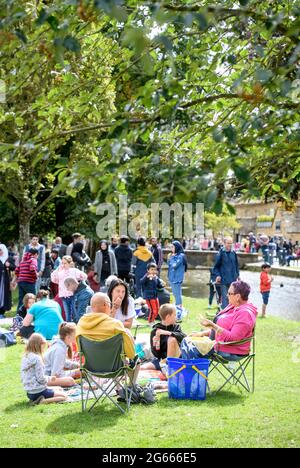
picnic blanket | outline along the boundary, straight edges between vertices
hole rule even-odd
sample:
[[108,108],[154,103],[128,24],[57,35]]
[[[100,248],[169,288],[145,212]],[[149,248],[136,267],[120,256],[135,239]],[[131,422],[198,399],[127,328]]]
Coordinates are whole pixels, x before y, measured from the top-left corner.
[[149,384],[147,383],[152,383],[154,387],[154,389],[156,393],[167,392],[168,390],[168,384],[166,376],[160,371],[154,370],[145,370],[141,369],[139,373],[138,378],[138,384],[143,386]]
[[[74,386],[67,389],[65,387],[64,392],[67,396],[67,399],[61,403],[72,403],[81,401],[81,386],[78,384]],[[84,400],[86,399],[88,394],[88,400],[93,399],[96,397],[100,396],[102,392],[98,389],[96,389],[96,386],[93,386],[94,390],[94,392],[90,391],[88,391],[88,384],[84,382],[83,389],[83,394]],[[111,395],[112,396],[116,395],[116,392],[112,392]],[[104,386],[108,384],[108,382],[104,385]],[[96,377],[95,380],[97,381]]]

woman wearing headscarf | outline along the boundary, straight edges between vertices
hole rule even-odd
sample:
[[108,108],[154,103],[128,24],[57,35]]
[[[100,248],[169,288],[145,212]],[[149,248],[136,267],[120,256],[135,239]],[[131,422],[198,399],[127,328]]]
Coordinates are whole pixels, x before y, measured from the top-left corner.
[[183,247],[179,241],[173,241],[171,248],[171,254],[168,260],[168,277],[169,281],[175,300],[176,306],[182,307],[182,284],[184,279],[184,275],[187,270],[187,262]]
[[98,280],[103,287],[107,278],[112,275],[116,275],[117,277],[118,272],[117,268],[117,264],[114,252],[108,249],[108,243],[106,240],[102,240],[100,244],[100,249],[96,253],[95,264],[94,269],[97,274]]
[[13,258],[9,256],[8,249],[4,244],[0,244],[0,318],[4,318],[5,312],[10,310],[12,305],[11,290],[10,288],[11,272],[15,270],[15,266]]

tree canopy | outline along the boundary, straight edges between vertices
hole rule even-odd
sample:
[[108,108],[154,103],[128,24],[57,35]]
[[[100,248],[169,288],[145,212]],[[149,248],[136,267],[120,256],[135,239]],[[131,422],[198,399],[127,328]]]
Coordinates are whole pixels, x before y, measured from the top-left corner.
[[131,201],[204,201],[206,209],[221,213],[226,199],[260,197],[284,202],[287,207],[298,198],[300,181],[300,72],[299,68],[300,40],[300,8],[298,0],[180,1],[61,0],[28,2],[24,1],[0,0],[1,78],[6,84],[6,102],[0,105],[0,191],[5,197],[19,206],[19,216],[32,219],[50,199],[62,192],[80,198],[80,191],[88,187],[96,200],[114,200],[119,193],[127,193]]

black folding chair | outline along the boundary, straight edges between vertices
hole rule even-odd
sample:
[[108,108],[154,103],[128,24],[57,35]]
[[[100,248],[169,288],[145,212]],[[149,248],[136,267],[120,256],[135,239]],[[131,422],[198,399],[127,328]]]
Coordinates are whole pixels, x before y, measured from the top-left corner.
[[[123,343],[123,337],[121,333],[117,335],[104,341],[95,341],[82,336],[79,337],[80,370],[81,372],[81,391],[82,411],[86,411],[90,392],[92,392],[96,401],[92,405],[88,411],[92,410],[98,402],[104,401],[107,397],[123,414],[125,411],[112,396],[112,392],[117,388],[123,388],[125,397],[126,408],[129,412],[133,389],[133,384],[132,379],[135,368],[131,368],[126,364]],[[83,379],[86,380],[89,386],[84,400]],[[95,380],[95,376],[98,379],[109,379],[108,383],[102,384]],[[99,389],[100,393],[96,393]]]
[[[251,337],[235,342],[219,342],[218,344],[227,346],[240,345],[251,341],[251,349],[249,354],[236,361],[225,359],[221,356],[217,354],[213,354],[209,359],[211,360],[209,371],[209,376],[212,372],[217,371],[223,377],[224,381],[220,387],[214,392],[210,392],[215,395],[219,392],[228,384],[238,385],[250,393],[254,393],[255,381],[255,333]],[[246,371],[251,364],[251,380]],[[231,367],[231,363],[234,363],[234,367]]]

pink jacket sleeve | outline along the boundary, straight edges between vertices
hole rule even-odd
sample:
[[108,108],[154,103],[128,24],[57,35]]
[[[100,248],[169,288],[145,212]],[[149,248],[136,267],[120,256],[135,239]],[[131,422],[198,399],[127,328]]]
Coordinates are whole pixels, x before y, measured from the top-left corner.
[[217,342],[232,342],[239,341],[251,336],[253,324],[249,320],[244,314],[239,316],[235,322],[231,330],[224,329],[222,333],[217,334]]
[[78,270],[76,267],[75,272],[76,279],[80,281],[81,280],[85,281],[87,279],[87,275],[82,271]]
[[58,272],[59,271],[55,270],[51,273],[51,280],[54,284],[58,284],[59,282]]

